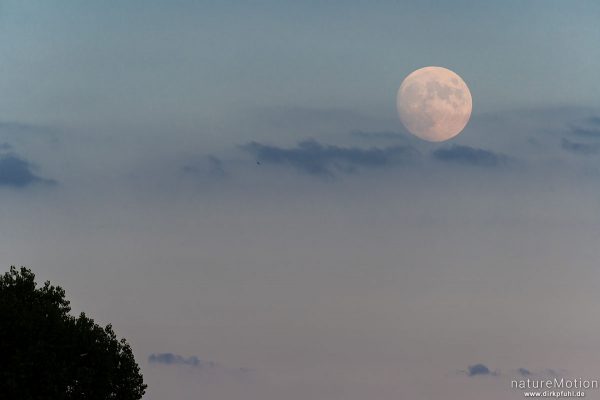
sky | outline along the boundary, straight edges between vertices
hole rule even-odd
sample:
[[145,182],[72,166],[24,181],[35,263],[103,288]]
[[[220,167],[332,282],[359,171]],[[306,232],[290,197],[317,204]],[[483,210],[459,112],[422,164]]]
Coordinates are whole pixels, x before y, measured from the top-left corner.
[[[39,278],[64,287],[76,313],[83,311],[130,342],[149,388],[144,399],[356,400],[361,399],[519,399],[523,393],[510,387],[510,380],[528,377],[600,378],[597,317],[600,247],[600,80],[600,4],[594,1],[302,1],[81,1],[1,0],[0,5],[0,219],[0,257],[7,271],[10,265],[28,265]],[[408,73],[428,65],[444,66],[459,74],[470,88],[474,112],[464,132],[446,143],[427,143],[407,133],[396,115],[396,91]],[[599,390],[588,392],[586,398],[600,398]]]

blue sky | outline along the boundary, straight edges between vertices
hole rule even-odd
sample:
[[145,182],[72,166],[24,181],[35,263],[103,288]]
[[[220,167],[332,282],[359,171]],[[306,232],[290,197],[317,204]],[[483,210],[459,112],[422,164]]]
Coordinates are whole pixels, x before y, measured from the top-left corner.
[[[75,306],[130,340],[149,385],[147,399],[332,399],[447,398],[504,400],[522,395],[510,390],[509,379],[527,370],[533,375],[592,376],[597,372],[599,322],[590,317],[600,299],[597,289],[600,153],[600,5],[592,1],[456,1],[452,2],[280,1],[119,1],[85,2],[5,1],[0,3],[0,214],[0,255],[5,265],[28,265],[41,278],[62,285]],[[474,109],[470,124],[448,143],[425,143],[407,134],[396,116],[395,93],[406,74],[431,64],[455,70],[471,88]]]
[[190,129],[211,119],[217,122],[258,107],[305,106],[325,108],[348,108],[382,117],[393,114],[393,98],[403,76],[424,65],[444,65],[458,72],[476,93],[476,113],[529,106],[564,105],[598,105],[597,92],[589,83],[594,80],[600,54],[597,44],[600,35],[595,23],[599,10],[595,2],[578,2],[566,5],[562,2],[455,2],[439,5],[428,2],[301,2],[166,2],[162,1],[90,4],[75,2],[3,2],[1,51],[3,55],[2,112],[43,121],[84,119],[101,125],[109,120],[125,124],[174,124],[173,119]]

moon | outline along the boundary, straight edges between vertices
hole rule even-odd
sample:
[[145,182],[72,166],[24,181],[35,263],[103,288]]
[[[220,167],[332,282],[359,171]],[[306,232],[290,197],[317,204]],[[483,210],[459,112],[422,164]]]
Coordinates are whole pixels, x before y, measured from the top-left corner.
[[472,97],[468,87],[461,77],[451,70],[442,67],[428,66],[414,71],[404,79],[397,93],[397,109],[400,120],[409,132],[422,139],[433,142],[440,142],[448,140],[459,134],[467,124],[470,118],[472,110]]

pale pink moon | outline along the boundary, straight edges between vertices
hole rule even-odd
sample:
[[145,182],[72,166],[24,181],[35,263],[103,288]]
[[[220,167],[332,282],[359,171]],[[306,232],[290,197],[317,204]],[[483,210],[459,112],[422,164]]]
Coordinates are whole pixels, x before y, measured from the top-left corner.
[[452,71],[442,67],[429,66],[414,71],[405,78],[397,92],[397,110],[401,121],[408,131],[419,138],[433,142],[441,142],[452,138],[459,134],[467,124],[470,118],[472,110],[472,98],[468,87],[461,77]]

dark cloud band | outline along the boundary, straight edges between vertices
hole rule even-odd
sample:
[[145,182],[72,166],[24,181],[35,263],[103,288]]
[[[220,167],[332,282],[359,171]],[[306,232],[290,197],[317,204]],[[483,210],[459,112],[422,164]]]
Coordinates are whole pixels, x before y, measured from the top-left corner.
[[17,188],[22,188],[38,182],[52,182],[41,178],[34,174],[31,163],[14,154],[5,154],[0,156],[0,186],[3,186]]
[[437,149],[431,155],[436,159],[443,162],[453,163],[467,165],[487,167],[495,167],[505,165],[509,159],[504,155],[487,150],[467,146],[457,145],[450,146],[452,147]]
[[251,142],[241,147],[246,151],[254,155],[259,163],[288,165],[302,172],[312,175],[332,175],[336,172],[351,173],[360,168],[366,168],[383,167],[405,163],[418,157],[418,152],[410,146],[393,146],[381,148],[373,147],[369,148],[349,147],[343,147],[321,144],[315,140],[307,140],[298,143],[297,147],[285,148],[255,142]]
[[200,367],[206,364],[210,365],[211,363],[206,363],[202,362],[199,358],[195,356],[185,357],[172,353],[154,353],[156,354],[151,354],[148,358],[149,363],[168,365],[183,365],[195,367]]

